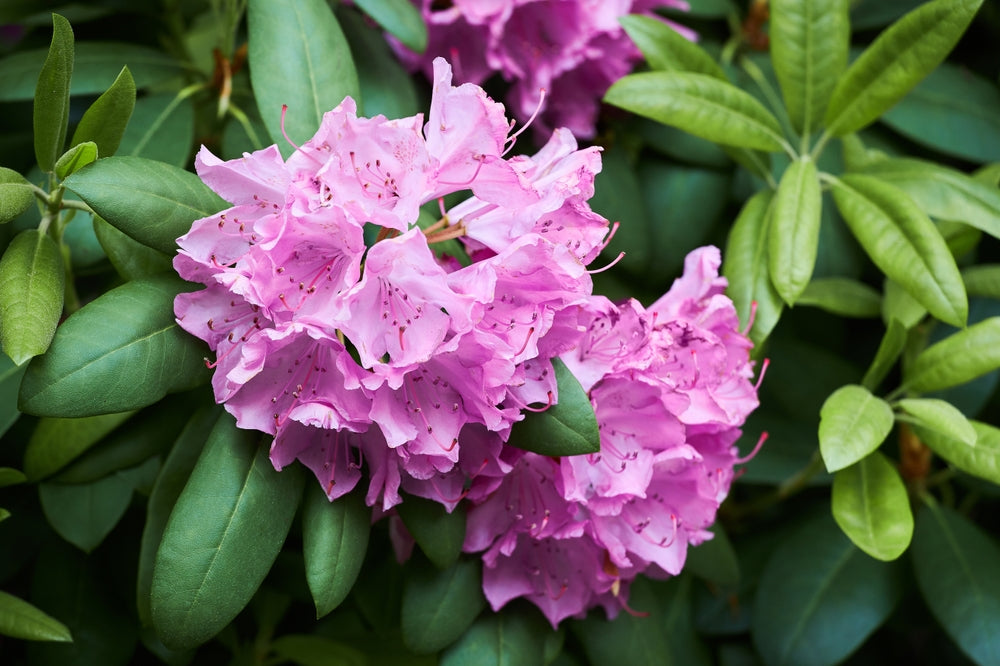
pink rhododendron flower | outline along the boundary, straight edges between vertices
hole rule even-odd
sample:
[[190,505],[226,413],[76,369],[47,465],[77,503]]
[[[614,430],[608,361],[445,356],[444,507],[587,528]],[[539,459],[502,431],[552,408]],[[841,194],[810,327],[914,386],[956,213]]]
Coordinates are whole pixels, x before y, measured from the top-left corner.
[[[523,121],[531,117],[542,104],[542,110],[534,124],[539,136],[547,137],[553,128],[564,127],[580,138],[593,138],[601,98],[612,83],[628,73],[642,56],[618,22],[619,17],[630,13],[645,14],[664,21],[690,39],[696,38],[694,33],[655,14],[653,10],[664,7],[686,10],[689,6],[682,0],[458,0],[444,3],[434,0],[412,0],[420,8],[428,28],[428,45],[423,55],[415,54],[390,37],[390,41],[405,63],[431,73],[433,59],[441,55],[450,59],[460,80],[480,84],[496,72],[512,84],[508,101],[515,115]],[[543,102],[543,89],[548,93]]]
[[[275,146],[225,162],[203,148],[195,161],[200,177],[233,206],[196,222],[180,240],[174,267],[183,278],[206,285],[204,290],[178,295],[174,310],[181,327],[206,341],[214,352],[214,396],[236,417],[238,425],[274,435],[270,459],[278,469],[297,459],[313,471],[331,500],[351,490],[367,471],[367,501],[386,510],[401,501],[400,490],[456,506],[468,478],[482,476],[483,488],[493,488],[512,465],[498,458],[513,423],[521,419],[525,401],[553,402],[556,387],[547,374],[552,358],[576,344],[579,307],[590,297],[592,286],[586,266],[602,249],[609,223],[587,205],[600,164],[598,149],[577,150],[573,137],[563,130],[536,157],[505,157],[512,140],[504,109],[475,85],[452,86],[450,66],[441,58],[434,62],[434,92],[426,124],[422,115],[402,119],[360,118],[350,97],[325,115],[316,134],[284,161]],[[442,195],[471,190],[474,196],[446,211]],[[422,206],[430,201],[440,221],[418,226]],[[437,251],[443,241],[462,240],[465,250]]]

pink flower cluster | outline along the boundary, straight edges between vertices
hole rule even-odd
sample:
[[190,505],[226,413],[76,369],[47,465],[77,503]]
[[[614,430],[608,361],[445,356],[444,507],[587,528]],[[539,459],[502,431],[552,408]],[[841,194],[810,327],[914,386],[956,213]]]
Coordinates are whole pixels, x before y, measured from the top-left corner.
[[[423,55],[416,54],[389,38],[401,58],[412,67],[430,70],[433,59],[441,55],[451,60],[459,80],[480,84],[496,72],[512,84],[507,101],[516,116],[524,121],[543,105],[535,126],[539,136],[546,136],[555,127],[565,127],[581,138],[593,138],[601,98],[612,83],[628,73],[642,56],[618,22],[619,17],[631,13],[643,13],[663,20],[690,39],[696,38],[693,32],[659,17],[651,11],[662,6],[687,10],[688,4],[683,0],[457,0],[448,3],[434,0],[412,0],[420,7],[429,31],[428,46]],[[542,89],[548,92],[543,104]]]

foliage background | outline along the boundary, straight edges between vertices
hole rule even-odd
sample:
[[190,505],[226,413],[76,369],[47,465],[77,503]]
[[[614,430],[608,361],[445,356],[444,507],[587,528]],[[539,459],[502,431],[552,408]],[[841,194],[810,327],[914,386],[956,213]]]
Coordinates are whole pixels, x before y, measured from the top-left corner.
[[[693,27],[724,77],[762,104],[792,145],[792,156],[773,150],[770,169],[747,168],[746,135],[687,108],[664,107],[663,87],[691,84],[676,70],[715,73],[695,51],[628,24],[655,73],[653,92],[637,92],[641,77],[610,93],[597,140],[606,150],[593,207],[623,225],[609,253],[628,252],[618,269],[600,274],[597,289],[614,298],[634,296],[648,303],[669,287],[688,251],[707,242],[723,247],[732,296],[746,319],[755,299],[757,357],[770,359],[758,411],[745,428],[744,451],[765,431],[770,436],[722,506],[716,539],[690,552],[686,573],[667,582],[637,581],[629,605],[650,615],[607,622],[600,610],[553,633],[533,606],[514,603],[497,616],[439,583],[477,576],[465,559],[439,570],[435,546],[455,539],[439,515],[403,517],[414,532],[428,522],[431,535],[411,564],[400,568],[393,559],[384,522],[370,530],[347,503],[322,519],[294,473],[268,476],[254,437],[227,429],[198,369],[203,351],[190,341],[166,340],[168,362],[155,377],[134,374],[151,352],[139,349],[74,387],[51,390],[88,341],[126,352],[143,330],[170,323],[177,284],[164,276],[178,220],[165,220],[159,237],[128,228],[129,219],[162,219],[142,198],[112,190],[141,176],[162,184],[189,167],[198,144],[228,159],[271,142],[276,118],[262,121],[256,105],[279,106],[302,80],[254,63],[270,61],[269,48],[295,66],[304,48],[330,54],[345,48],[338,24],[353,55],[312,73],[332,106],[357,82],[365,115],[404,116],[426,108],[428,83],[401,70],[365,11],[404,40],[420,41],[420,29],[401,3],[368,1],[330,11],[323,2],[294,2],[295,12],[317,12],[307,32],[292,30],[284,3],[251,2],[249,27],[240,2],[172,0],[154,2],[15,0],[0,7],[0,164],[50,193],[68,176],[65,200],[37,207],[16,174],[0,171],[0,212],[15,219],[0,227],[8,270],[0,263],[0,304],[4,349],[23,364],[0,358],[0,545],[0,634],[2,663],[382,664],[399,663],[675,663],[679,664],[1000,663],[1000,553],[996,540],[1000,474],[1000,255],[1000,171],[999,8],[995,2],[851,1],[850,24],[791,34],[819,41],[849,34],[851,61],[887,26],[912,9],[933,5],[947,16],[914,30],[907,49],[930,48],[948,32],[959,41],[944,63],[911,89],[896,81],[902,99],[873,122],[825,142],[818,131],[800,142],[794,102],[794,50],[770,60],[767,35],[783,17],[834,15],[841,3],[772,2],[770,22],[762,2],[692,0],[690,12],[671,17]],[[150,608],[150,596],[181,579],[151,571],[159,536],[207,439],[243,465],[213,468],[208,493],[216,501],[257,469],[263,480],[256,510],[275,524],[250,527],[218,598],[192,607],[192,627]],[[37,123],[36,85],[52,35],[52,11],[67,18],[76,37],[68,121],[69,137],[126,64],[138,95],[114,159],[131,156],[162,163],[108,161],[79,172],[70,160],[55,181],[45,175],[63,153],[65,136],[50,139],[50,159],[39,153]],[[356,560],[361,572],[334,572],[347,599],[318,599],[305,582],[310,520],[339,520],[346,564]],[[925,268],[879,251],[851,228],[905,229]],[[215,502],[185,506],[186,528],[210,535],[222,518]],[[48,310],[58,321],[62,304],[78,325],[61,325],[52,347],[38,336]],[[129,82],[120,78],[100,127],[108,127],[128,103]],[[38,285],[25,283],[27,258],[55,266]],[[745,98],[696,80],[701,87],[748,114]],[[818,145],[824,142],[816,176],[794,156]],[[887,181],[893,187],[880,211],[859,213]],[[196,188],[180,200],[207,210],[216,203]],[[254,536],[290,529],[280,552]],[[936,302],[921,285],[900,286],[926,274],[945,300]],[[291,110],[289,128],[294,138],[310,123]],[[89,130],[104,159],[113,140]],[[834,63],[826,73],[830,86],[848,77]],[[871,70],[884,72],[894,63],[885,52]],[[786,215],[768,212],[772,188]],[[493,79],[487,88],[501,99],[504,83]],[[975,17],[963,35],[962,12]]]

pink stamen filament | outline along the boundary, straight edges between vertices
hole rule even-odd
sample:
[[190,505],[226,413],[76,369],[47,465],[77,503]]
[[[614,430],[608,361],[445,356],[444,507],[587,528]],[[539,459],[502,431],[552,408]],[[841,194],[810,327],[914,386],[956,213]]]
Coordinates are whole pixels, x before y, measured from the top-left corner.
[[605,271],[611,268],[619,262],[625,256],[625,252],[623,250],[615,259],[605,266],[601,268],[597,269],[589,270],[586,272],[592,275],[600,273]]
[[734,465],[741,465],[747,463],[755,457],[770,435],[767,431],[763,431],[753,449],[745,456],[741,458],[737,458],[734,462]]
[[543,106],[547,92],[545,88],[539,89],[539,100],[532,114],[523,126],[516,132],[508,137],[506,141],[506,145],[502,156],[506,156],[513,148],[516,143],[517,137],[525,131],[533,122],[539,113]]

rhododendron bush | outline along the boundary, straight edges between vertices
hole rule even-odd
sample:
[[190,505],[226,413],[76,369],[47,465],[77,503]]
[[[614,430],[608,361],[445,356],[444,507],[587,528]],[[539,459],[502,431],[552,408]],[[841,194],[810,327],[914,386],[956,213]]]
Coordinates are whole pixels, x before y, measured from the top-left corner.
[[334,664],[348,663],[537,664],[833,664],[848,660],[994,663],[1000,651],[1000,554],[992,534],[1000,446],[995,391],[1000,371],[1000,270],[993,262],[1000,233],[1000,101],[996,65],[975,55],[1000,29],[981,1],[653,0],[360,1],[166,0],[135,8],[94,1],[0,7],[0,242],[0,438],[0,659],[3,663]]

